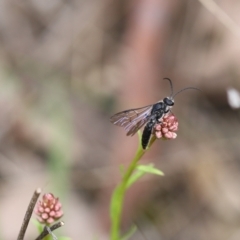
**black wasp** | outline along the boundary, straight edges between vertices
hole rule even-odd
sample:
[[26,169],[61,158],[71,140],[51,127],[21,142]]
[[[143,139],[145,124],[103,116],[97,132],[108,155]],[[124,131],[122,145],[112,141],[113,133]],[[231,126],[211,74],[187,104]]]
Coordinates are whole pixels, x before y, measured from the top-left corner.
[[133,136],[139,129],[145,125],[142,136],[142,149],[146,149],[150,140],[153,128],[157,123],[161,123],[162,118],[170,111],[174,104],[174,97],[179,93],[185,90],[189,89],[193,89],[200,90],[192,87],[185,88],[179,91],[173,95],[173,88],[171,80],[168,78],[164,78],[164,80],[168,80],[170,84],[171,90],[171,97],[166,97],[162,100],[161,100],[154,104],[139,108],[126,110],[113,115],[110,119],[112,123],[118,126],[124,127],[127,132],[127,136]]

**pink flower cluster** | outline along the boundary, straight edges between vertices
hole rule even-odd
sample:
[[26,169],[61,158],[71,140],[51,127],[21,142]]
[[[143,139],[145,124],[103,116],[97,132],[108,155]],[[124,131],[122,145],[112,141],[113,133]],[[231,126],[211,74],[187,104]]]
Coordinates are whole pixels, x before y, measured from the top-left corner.
[[54,195],[50,193],[48,193],[43,195],[42,200],[37,203],[37,207],[35,211],[36,215],[38,215],[38,220],[42,223],[46,224],[50,224],[52,223],[61,217],[62,217],[63,213],[62,209],[60,208],[62,207],[60,202],[58,198],[54,197]]
[[156,137],[157,138],[171,139],[175,139],[177,136],[176,132],[178,129],[178,121],[176,117],[171,113],[163,117],[162,122],[154,126],[153,133]]

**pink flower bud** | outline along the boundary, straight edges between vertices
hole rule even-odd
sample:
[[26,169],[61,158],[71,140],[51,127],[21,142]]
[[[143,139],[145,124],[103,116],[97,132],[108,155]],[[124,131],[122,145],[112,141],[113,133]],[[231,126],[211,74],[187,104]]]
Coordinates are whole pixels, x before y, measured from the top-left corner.
[[58,198],[54,197],[54,195],[50,193],[46,193],[48,194],[44,194],[42,198],[42,201],[38,201],[35,211],[36,215],[38,216],[38,220],[42,223],[46,224],[50,224],[62,217],[63,213],[63,212],[61,209],[61,203],[60,203]]
[[171,139],[175,139],[177,136],[176,132],[178,129],[178,121],[176,117],[171,113],[166,115],[162,118],[161,123],[157,124],[154,126],[153,133],[156,137],[157,138],[161,138],[170,140]]

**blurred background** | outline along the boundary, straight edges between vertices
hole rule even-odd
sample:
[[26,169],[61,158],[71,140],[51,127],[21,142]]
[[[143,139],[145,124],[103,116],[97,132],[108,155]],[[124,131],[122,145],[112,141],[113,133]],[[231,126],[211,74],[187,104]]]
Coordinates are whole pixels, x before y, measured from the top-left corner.
[[[240,234],[240,119],[239,110],[230,108],[227,98],[227,88],[232,87],[240,90],[240,43],[240,2],[236,0],[218,0],[216,5],[210,0],[193,1],[189,0],[178,1],[148,0],[129,1],[91,0],[40,0],[2,0],[0,11],[0,239],[15,240],[27,207],[34,190],[39,187],[60,197],[63,204],[65,226],[55,234],[68,236],[72,239],[109,239],[109,204],[111,192],[120,179],[119,165],[127,165],[134,155],[137,144],[137,136],[127,138],[124,129],[112,125],[109,120],[110,116],[122,110],[149,105],[170,94],[169,84],[162,78],[167,77],[172,79],[175,92],[187,86],[199,87],[203,92],[187,91],[177,96],[173,111],[179,121],[178,139],[171,141],[156,141],[150,151],[143,158],[142,163],[152,162],[165,173],[164,177],[145,177],[129,191],[124,207],[123,230],[127,230],[134,223],[140,228],[131,239],[193,240],[240,240]],[[25,239],[33,239],[38,235],[35,227],[30,223]],[[238,93],[235,100],[240,100]]]

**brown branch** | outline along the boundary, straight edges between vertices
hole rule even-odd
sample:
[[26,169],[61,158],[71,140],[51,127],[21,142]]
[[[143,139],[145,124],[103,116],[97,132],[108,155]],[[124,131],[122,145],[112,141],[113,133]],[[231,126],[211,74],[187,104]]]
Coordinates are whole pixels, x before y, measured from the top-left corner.
[[[45,225],[43,232],[34,240],[40,240],[42,239],[49,234],[50,234],[49,228],[48,230],[46,226]],[[51,232],[59,228],[64,225],[64,222],[62,221],[59,222],[50,227]]]
[[26,212],[23,221],[19,234],[17,240],[23,240],[24,238],[25,233],[29,222],[33,211],[36,203],[40,194],[41,194],[41,189],[39,188],[37,189],[36,189],[33,195]]

